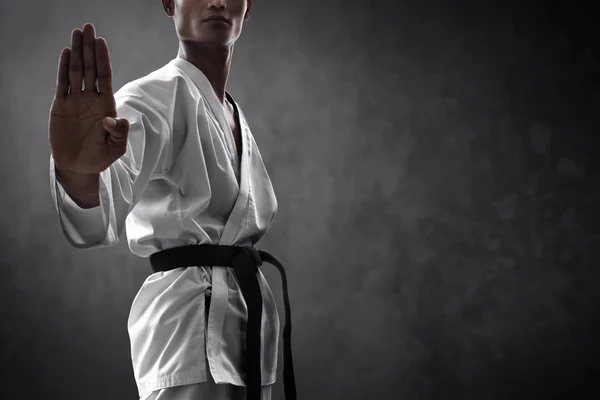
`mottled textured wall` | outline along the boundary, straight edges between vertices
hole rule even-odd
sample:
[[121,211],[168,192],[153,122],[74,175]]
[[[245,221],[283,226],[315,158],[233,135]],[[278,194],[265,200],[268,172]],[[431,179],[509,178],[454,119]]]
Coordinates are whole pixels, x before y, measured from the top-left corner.
[[[229,88],[245,111],[277,192],[280,208],[276,222],[259,246],[275,253],[288,266],[294,323],[293,341],[300,399],[542,399],[583,389],[596,375],[598,284],[598,167],[599,63],[592,11],[534,7],[533,1],[482,6],[479,2],[387,1],[293,1],[255,0],[253,13],[236,48]],[[8,399],[137,399],[130,361],[126,322],[131,301],[150,270],[147,260],[130,255],[124,239],[116,247],[83,251],[71,248],[63,237],[49,192],[47,122],[60,50],[69,45],[70,31],[90,21],[107,40],[112,56],[115,88],[164,65],[176,55],[177,45],[173,24],[164,14],[159,0],[2,1],[0,15],[0,183],[2,190],[0,220],[0,397]],[[280,299],[278,274],[265,268],[276,295]],[[273,399],[283,398],[280,379]]]

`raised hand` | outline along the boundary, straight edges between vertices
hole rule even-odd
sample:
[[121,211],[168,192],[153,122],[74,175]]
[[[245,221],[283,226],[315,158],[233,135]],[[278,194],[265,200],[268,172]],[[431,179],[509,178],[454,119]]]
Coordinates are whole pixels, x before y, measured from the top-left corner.
[[84,24],[83,31],[78,28],[72,31],[71,48],[64,48],[60,55],[55,96],[51,107],[49,119],[49,139],[56,170],[64,174],[76,174],[81,177],[88,175],[95,176],[107,168],[125,153],[127,146],[127,138],[129,130],[129,122],[125,119],[116,119],[116,105],[112,87],[112,73],[108,48],[105,38],[95,38],[95,27],[91,24]]

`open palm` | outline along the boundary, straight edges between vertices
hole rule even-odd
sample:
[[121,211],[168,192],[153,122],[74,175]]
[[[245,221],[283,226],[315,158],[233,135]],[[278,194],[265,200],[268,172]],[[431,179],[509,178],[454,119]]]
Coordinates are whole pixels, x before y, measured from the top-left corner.
[[49,141],[55,164],[57,169],[82,174],[96,174],[101,172],[125,153],[129,123],[123,119],[118,120],[116,126],[112,127],[105,121],[105,117],[117,118],[116,105],[112,87],[112,73],[107,43],[103,38],[95,38],[95,27],[91,24],[85,24],[83,30],[77,29],[73,30],[71,48],[64,48],[60,56],[55,97],[51,107],[49,121]]

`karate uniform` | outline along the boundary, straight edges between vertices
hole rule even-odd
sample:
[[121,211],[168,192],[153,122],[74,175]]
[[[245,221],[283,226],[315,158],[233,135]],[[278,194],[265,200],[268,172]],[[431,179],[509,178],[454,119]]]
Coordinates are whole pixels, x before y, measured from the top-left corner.
[[[230,128],[221,105],[207,78],[198,68],[184,59],[177,57],[161,68],[124,86],[115,93],[118,117],[127,119],[130,123],[127,152],[100,175],[100,206],[83,210],[75,204],[56,179],[53,158],[50,158],[50,188],[64,234],[71,245],[78,248],[102,247],[116,244],[125,226],[131,252],[141,257],[147,257],[156,252],[174,247],[202,244],[214,244],[244,246],[254,245],[268,230],[277,212],[277,202],[269,176],[243,113],[237,104],[242,144],[241,165]],[[128,321],[134,374],[140,398],[171,398],[168,393],[195,393],[198,399],[209,398],[200,395],[219,392],[219,398],[245,398],[243,389],[224,385],[245,386],[243,353],[247,307],[231,267],[199,267],[152,273],[142,285],[132,304]],[[280,322],[273,294],[263,274],[258,270],[259,280],[263,300],[261,330],[261,381],[264,399],[270,398],[271,385],[275,382]],[[205,312],[206,294],[211,296],[208,318]]]

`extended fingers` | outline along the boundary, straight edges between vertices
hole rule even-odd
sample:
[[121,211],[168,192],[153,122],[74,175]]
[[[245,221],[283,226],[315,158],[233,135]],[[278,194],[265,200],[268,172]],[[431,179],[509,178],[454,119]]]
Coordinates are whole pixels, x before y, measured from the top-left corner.
[[105,94],[112,95],[112,73],[108,48],[107,44],[104,38],[100,37],[95,39],[95,52],[97,71],[98,89],[101,94]]
[[81,91],[83,74],[82,67],[82,31],[78,28],[72,31],[71,50],[69,68],[69,81],[71,92],[71,94],[77,94]]
[[83,50],[83,72],[86,91],[96,91],[96,80],[97,74],[95,52],[95,29],[93,25],[88,23],[84,25],[82,36],[83,36],[83,42],[82,46]]
[[57,74],[56,93],[55,92],[56,97],[64,96],[68,95],[69,85],[69,72],[70,48],[64,48],[60,54],[58,70]]

